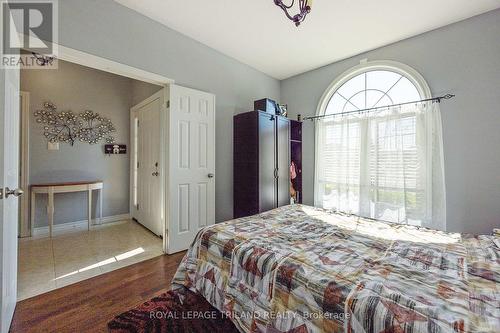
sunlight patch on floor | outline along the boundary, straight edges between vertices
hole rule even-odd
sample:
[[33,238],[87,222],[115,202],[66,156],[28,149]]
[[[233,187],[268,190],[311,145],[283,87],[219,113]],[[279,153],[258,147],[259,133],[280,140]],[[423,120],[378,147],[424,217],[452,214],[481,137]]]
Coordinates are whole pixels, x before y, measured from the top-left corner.
[[108,225],[104,225],[90,231],[81,231],[60,235],[50,238],[24,239],[19,242],[18,267],[18,301],[34,296],[121,268],[162,255],[163,251],[163,240],[137,223],[130,220]]
[[96,268],[100,267],[126,259],[145,252],[145,250],[141,247],[140,247],[133,250],[126,252],[91,265],[85,267],[69,273],[55,278],[54,280],[56,280],[77,274],[83,272]]

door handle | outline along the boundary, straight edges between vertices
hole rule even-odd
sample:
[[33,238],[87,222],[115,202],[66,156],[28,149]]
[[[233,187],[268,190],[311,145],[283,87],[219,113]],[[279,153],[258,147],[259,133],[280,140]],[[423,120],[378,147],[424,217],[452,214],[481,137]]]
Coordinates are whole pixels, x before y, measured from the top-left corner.
[[7,187],[5,189],[5,197],[7,198],[12,195],[16,197],[22,196],[24,192],[21,188],[17,188],[13,190],[12,190]]
[[209,173],[208,176],[208,178],[214,178],[214,174],[213,173]]

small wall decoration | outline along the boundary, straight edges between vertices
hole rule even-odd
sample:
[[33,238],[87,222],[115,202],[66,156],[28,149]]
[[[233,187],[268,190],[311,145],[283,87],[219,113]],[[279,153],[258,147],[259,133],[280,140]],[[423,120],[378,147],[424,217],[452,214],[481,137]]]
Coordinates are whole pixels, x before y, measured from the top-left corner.
[[127,151],[126,146],[127,145],[121,144],[107,144],[103,147],[105,147],[105,154],[126,154]]
[[55,57],[51,57],[42,55],[34,52],[32,52],[33,57],[37,60],[36,61],[37,65],[42,66],[52,66],[55,59]]
[[73,146],[75,141],[77,140],[91,144],[96,144],[103,139],[108,143],[114,143],[114,138],[108,135],[116,130],[110,119],[102,117],[97,113],[87,110],[77,115],[70,111],[57,111],[57,107],[53,103],[45,102],[42,110],[37,110],[34,114],[36,122],[44,125],[44,135],[50,143],[54,143],[59,142],[64,143],[68,143]]

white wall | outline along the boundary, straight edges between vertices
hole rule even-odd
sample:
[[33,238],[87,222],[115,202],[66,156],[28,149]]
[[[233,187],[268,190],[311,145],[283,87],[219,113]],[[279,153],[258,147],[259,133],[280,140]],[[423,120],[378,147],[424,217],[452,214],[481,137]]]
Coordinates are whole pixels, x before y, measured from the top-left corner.
[[[443,126],[445,170],[447,198],[447,230],[454,231],[480,233],[490,233],[493,227],[500,227],[500,9],[425,34],[384,47],[281,81],[281,100],[288,104],[290,117],[295,118],[298,113],[304,116],[314,115],[321,96],[332,81],[345,71],[359,63],[361,59],[378,60],[392,60],[404,63],[418,70],[426,78],[434,96],[450,93],[457,94],[455,99],[441,103]],[[303,148],[304,168],[304,199],[307,204],[313,204],[314,148],[314,124],[307,121],[304,125],[304,144]]]

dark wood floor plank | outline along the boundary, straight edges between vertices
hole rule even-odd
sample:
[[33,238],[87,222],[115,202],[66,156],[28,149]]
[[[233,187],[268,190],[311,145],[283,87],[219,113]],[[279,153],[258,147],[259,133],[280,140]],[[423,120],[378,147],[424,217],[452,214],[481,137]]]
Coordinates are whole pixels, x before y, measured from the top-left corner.
[[114,271],[22,301],[17,304],[11,328],[11,332],[107,332],[106,325],[113,317],[134,307],[169,289],[171,279],[184,255],[184,252],[169,256],[165,255]]

